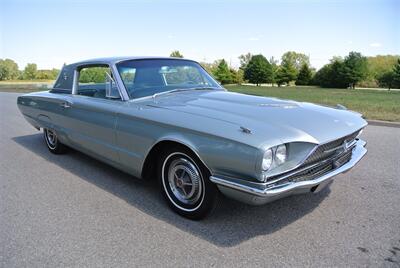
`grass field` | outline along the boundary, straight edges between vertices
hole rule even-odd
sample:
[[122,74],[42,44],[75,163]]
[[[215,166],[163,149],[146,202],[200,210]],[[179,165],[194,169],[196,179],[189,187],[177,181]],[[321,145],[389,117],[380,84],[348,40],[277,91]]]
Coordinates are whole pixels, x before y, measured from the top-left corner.
[[285,99],[315,103],[327,105],[332,105],[341,104],[352,110],[362,113],[367,119],[383,120],[388,121],[400,121],[400,91],[390,91],[376,90],[358,89],[354,90],[346,89],[329,89],[313,87],[266,87],[244,86],[225,86],[229,91],[242,93],[261,96],[275,97]]
[[[245,86],[231,85],[225,87],[230,91],[254,95],[274,97],[299,101],[309,102],[333,106],[337,104],[341,104],[352,110],[360,112],[368,119],[391,121],[395,121],[400,122],[400,91],[390,91],[378,90],[358,89],[354,90],[344,89],[327,89],[315,87],[265,87]],[[27,82],[8,82],[0,82],[0,92],[21,92],[21,93],[46,90],[48,86],[52,85],[53,81]]]
[[26,93],[36,91],[40,91],[47,90],[49,86],[50,86],[55,82],[51,80],[42,80],[40,81],[1,81],[0,84],[0,92],[17,92]]

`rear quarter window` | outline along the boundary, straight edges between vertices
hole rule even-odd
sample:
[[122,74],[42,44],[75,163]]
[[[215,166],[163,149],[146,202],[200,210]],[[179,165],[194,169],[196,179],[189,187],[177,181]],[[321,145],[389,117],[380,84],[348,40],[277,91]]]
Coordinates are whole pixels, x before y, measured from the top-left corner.
[[60,74],[54,85],[53,89],[50,91],[53,93],[64,93],[71,94],[72,92],[73,78],[74,70],[72,67],[68,66],[64,66],[60,73]]

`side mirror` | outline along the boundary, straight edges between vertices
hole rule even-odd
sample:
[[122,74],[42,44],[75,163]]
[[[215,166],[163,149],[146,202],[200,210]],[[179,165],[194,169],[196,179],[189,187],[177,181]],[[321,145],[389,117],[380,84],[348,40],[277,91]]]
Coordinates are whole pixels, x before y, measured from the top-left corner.
[[121,99],[118,89],[118,88],[115,81],[107,71],[106,73],[106,98],[113,99]]

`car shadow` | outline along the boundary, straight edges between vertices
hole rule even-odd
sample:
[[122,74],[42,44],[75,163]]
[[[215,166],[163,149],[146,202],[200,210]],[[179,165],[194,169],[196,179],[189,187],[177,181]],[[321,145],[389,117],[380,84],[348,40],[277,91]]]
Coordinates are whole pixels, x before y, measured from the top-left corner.
[[201,221],[192,221],[181,217],[170,210],[159,192],[155,181],[148,182],[133,177],[75,150],[71,150],[65,155],[53,155],[46,148],[41,133],[32,135],[22,136],[11,138],[18,144],[46,160],[74,174],[80,178],[95,185],[120,198],[151,216],[164,221],[184,231],[206,240],[217,246],[226,247],[231,247],[260,235],[267,235],[281,229],[314,210],[319,205],[321,201],[329,195],[330,191],[329,186],[317,194],[295,195],[261,206],[250,206],[225,198],[221,198],[219,205],[209,217]]

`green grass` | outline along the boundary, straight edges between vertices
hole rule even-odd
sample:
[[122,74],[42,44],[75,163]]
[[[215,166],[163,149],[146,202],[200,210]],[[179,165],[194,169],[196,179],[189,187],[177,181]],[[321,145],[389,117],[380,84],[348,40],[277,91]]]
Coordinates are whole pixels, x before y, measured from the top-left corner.
[[400,121],[400,91],[369,90],[365,89],[358,89],[354,90],[346,89],[329,89],[314,87],[267,87],[241,86],[234,85],[230,86],[225,86],[229,91],[261,96],[275,97],[285,99],[308,102],[333,106],[337,104],[341,104],[352,110],[362,113],[367,119],[383,120],[388,121]]

